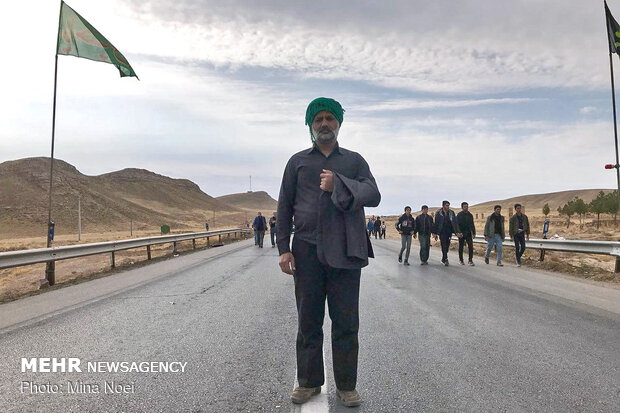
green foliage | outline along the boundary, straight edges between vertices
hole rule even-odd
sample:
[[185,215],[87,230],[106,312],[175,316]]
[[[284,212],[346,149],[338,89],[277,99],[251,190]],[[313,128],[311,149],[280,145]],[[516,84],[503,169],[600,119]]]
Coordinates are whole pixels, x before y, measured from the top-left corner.
[[548,203],[547,203],[543,206],[542,211],[546,218],[550,212],[550,208]]

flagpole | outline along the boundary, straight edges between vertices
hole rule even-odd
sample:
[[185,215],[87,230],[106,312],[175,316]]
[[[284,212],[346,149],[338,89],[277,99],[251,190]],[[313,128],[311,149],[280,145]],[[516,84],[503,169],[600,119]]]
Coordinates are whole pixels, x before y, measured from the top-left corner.
[[612,52],[610,47],[609,54],[610,68],[610,72],[612,91],[612,101],[613,111],[614,129],[615,145],[616,159],[616,163],[615,167],[617,175],[617,188],[618,186],[617,195],[617,201],[620,207],[620,172],[618,144],[617,121],[616,111],[615,92],[614,78],[613,65]]
[[[58,54],[56,49],[55,58],[54,83],[53,102],[52,136],[51,144],[50,167],[50,173],[48,197],[48,214],[47,237],[46,247],[50,249],[52,242],[52,235],[51,231],[53,227],[52,214],[52,201],[53,179],[54,150],[55,134],[56,108],[57,86]],[[46,262],[46,282],[49,286],[53,286],[55,283],[55,261]],[[60,30],[60,24],[62,9],[62,0],[60,1],[59,22],[58,26]]]

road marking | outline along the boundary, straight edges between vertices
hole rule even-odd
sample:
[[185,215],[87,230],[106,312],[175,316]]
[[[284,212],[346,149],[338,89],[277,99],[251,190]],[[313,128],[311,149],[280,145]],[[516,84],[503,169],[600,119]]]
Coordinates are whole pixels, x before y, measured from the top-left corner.
[[[325,382],[321,389],[321,393],[313,397],[307,402],[301,405],[294,404],[290,412],[299,413],[329,413],[329,407],[328,398],[329,390],[326,367],[327,366],[326,357],[326,346],[331,344],[331,323],[324,322],[323,358],[324,362],[324,372]],[[293,390],[298,386],[297,373],[297,367],[296,370]],[[326,308],[326,318],[330,317],[329,316]]]

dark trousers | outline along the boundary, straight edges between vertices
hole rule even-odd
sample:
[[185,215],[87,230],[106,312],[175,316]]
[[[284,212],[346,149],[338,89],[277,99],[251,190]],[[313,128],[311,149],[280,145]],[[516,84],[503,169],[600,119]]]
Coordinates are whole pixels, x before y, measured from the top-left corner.
[[430,251],[431,240],[431,236],[432,235],[428,234],[419,233],[418,235],[420,246],[420,258],[421,262],[425,262],[429,259]]
[[453,233],[441,232],[439,235],[442,252],[442,262],[444,262],[449,259],[448,258],[448,253],[450,245],[452,234]]
[[325,301],[327,297],[329,313],[332,323],[332,346],[334,375],[337,388],[341,390],[352,390],[356,388],[357,375],[359,315],[359,293],[361,269],[352,270],[332,268],[319,262],[315,245],[300,240],[293,238],[292,251],[296,264],[296,271],[294,276],[296,301],[298,314],[298,330],[296,347],[298,379],[299,385],[303,387],[317,387],[324,384],[323,348],[323,323],[325,312]]
[[463,257],[464,244],[467,243],[468,247],[468,251],[469,261],[473,261],[473,238],[471,233],[467,234],[463,234],[463,235],[459,240],[459,260],[464,262]]
[[270,227],[270,237],[272,246],[275,246],[276,228],[274,227]]
[[515,247],[515,252],[517,260],[520,264],[521,258],[526,248],[525,233],[521,233],[519,234],[515,234],[513,238],[514,239]]
[[258,230],[256,231],[257,235],[258,243],[259,247],[263,248],[263,242],[264,238],[265,230]]

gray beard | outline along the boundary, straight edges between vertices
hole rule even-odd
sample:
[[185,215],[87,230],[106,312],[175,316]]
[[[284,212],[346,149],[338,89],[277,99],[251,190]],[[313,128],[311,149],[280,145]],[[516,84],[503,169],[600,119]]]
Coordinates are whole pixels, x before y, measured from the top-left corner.
[[313,135],[315,139],[316,142],[320,144],[326,144],[331,143],[331,142],[336,140],[338,135],[339,129],[334,130],[336,131],[331,131],[328,133],[317,133],[313,131]]

